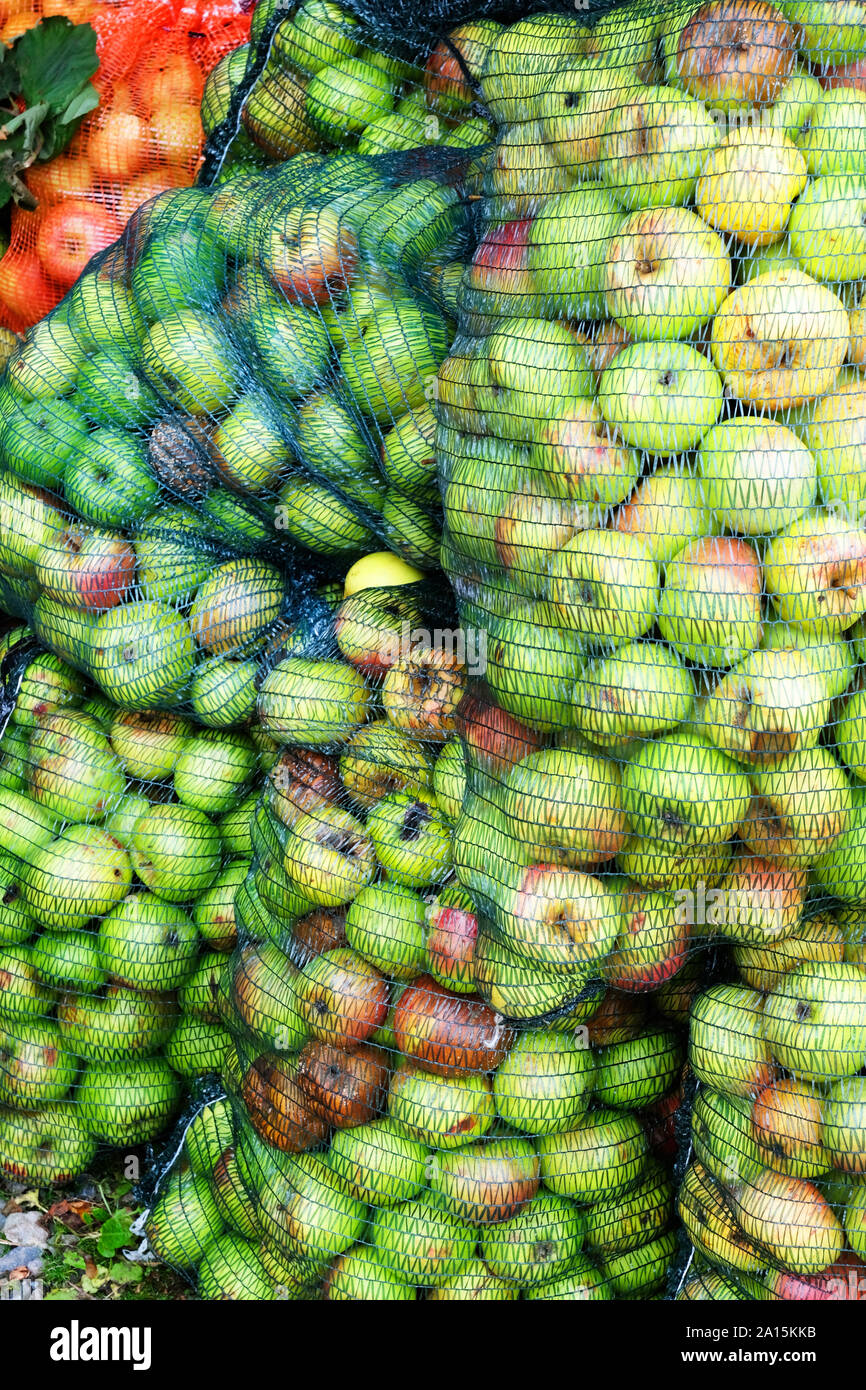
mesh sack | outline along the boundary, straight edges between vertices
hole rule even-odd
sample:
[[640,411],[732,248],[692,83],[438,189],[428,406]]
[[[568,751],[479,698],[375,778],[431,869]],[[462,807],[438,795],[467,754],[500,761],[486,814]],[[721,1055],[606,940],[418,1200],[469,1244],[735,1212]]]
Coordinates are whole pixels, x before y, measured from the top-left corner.
[[260,673],[256,658],[286,644],[304,611],[303,594],[382,542],[418,569],[437,569],[441,522],[432,453],[433,417],[428,398],[451,339],[450,320],[434,301],[435,275],[462,246],[467,216],[460,189],[466,152],[441,149],[425,154],[426,168],[406,155],[300,154],[275,168],[216,186],[166,193],[137,212],[118,245],[104,253],[11,358],[0,386],[0,578],[5,609],[33,621],[41,640],[91,673],[110,698],[144,707],[176,707],[204,673],[210,692],[219,685],[213,658],[254,663],[231,671],[239,681]]
[[33,8],[32,23],[48,13],[68,15],[75,23],[91,23],[97,34],[99,108],[84,121],[67,150],[45,163],[37,158],[24,175],[30,206],[23,203],[12,210],[10,247],[0,263],[0,325],[21,332],[47,314],[79,276],[92,255],[115,242],[133,211],[164,189],[191,185],[200,162],[204,135],[198,110],[206,75],[226,52],[233,51],[249,32],[250,16],[241,0],[210,0],[186,5],[180,0],[88,0],[81,4],[56,3]]
[[[312,678],[369,687],[367,706],[343,697],[338,712],[304,700],[278,705],[264,682],[258,711],[264,731],[282,745],[255,817],[251,873],[235,895],[238,947],[221,980],[219,1014],[236,1044],[224,1069],[226,1131],[209,1148],[206,1174],[191,1151],[174,1143],[144,1229],[160,1256],[196,1274],[202,1298],[385,1299],[645,1298],[659,1296],[676,1256],[673,1124],[685,1055],[684,1024],[697,973],[648,999],[608,989],[596,941],[617,929],[613,906],[588,907],[580,958],[539,967],[499,947],[467,866],[481,864],[496,877],[498,841],[474,841],[465,797],[464,725],[475,658],[435,593],[415,584],[353,595],[372,605],[361,641],[345,600],[337,617],[338,660],[305,675],[303,695],[313,694]],[[408,654],[399,639],[408,605],[427,600],[433,611],[414,630]],[[385,632],[382,598],[387,598],[392,633]]]
[[41,1186],[65,1182],[87,1168],[99,1145],[133,1147],[153,1141],[173,1119],[189,1087],[202,1075],[219,1071],[232,1040],[212,1011],[218,979],[237,939],[233,899],[250,866],[252,816],[276,745],[243,723],[205,729],[175,714],[137,714],[109,702],[69,664],[40,646],[31,631],[14,629],[3,640],[0,665],[5,697],[0,757],[0,1172]]
[[483,727],[468,729],[468,794],[461,819],[475,822],[469,886],[500,955],[530,971],[574,959],[583,944],[588,904],[606,903],[613,926],[593,965],[616,991],[642,997],[699,983],[688,1017],[688,1074],[698,1082],[691,1122],[681,1128],[679,1219],[695,1250],[677,1262],[670,1289],[685,1298],[850,1297],[860,1282],[866,983],[862,965],[864,765],[858,751],[866,588],[866,410],[861,306],[866,274],[861,222],[866,172],[866,96],[858,86],[866,35],[860,7],[718,1],[709,4],[623,5],[599,17],[543,12],[502,28],[480,72],[481,97],[499,127],[482,179],[482,236],[458,287],[459,332],[438,377],[436,441],[446,525],[442,555],[464,626],[487,634]]

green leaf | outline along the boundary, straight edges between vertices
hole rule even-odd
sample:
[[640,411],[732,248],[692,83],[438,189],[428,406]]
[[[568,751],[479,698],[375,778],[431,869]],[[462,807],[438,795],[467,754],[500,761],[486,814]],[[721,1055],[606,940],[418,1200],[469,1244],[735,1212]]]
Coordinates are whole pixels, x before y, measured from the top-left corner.
[[66,125],[80,119],[98,106],[99,100],[99,92],[92,83],[88,83],[82,90],[69,104],[65,110],[58,118],[60,125]]
[[121,1285],[137,1283],[143,1278],[143,1268],[139,1265],[119,1260],[112,1263],[109,1269],[109,1277],[116,1284]]
[[77,1293],[70,1289],[61,1288],[50,1291],[44,1295],[43,1301],[79,1301]]
[[132,1212],[128,1211],[116,1213],[107,1219],[101,1227],[97,1247],[98,1253],[103,1256],[110,1257],[125,1246],[130,1244],[130,1228],[133,1218]]
[[18,89],[19,80],[17,67],[10,50],[4,49],[0,54],[0,101],[5,100],[15,93]]
[[82,1270],[86,1269],[86,1262],[83,1256],[79,1254],[76,1250],[70,1249],[65,1252],[63,1256],[63,1262],[68,1269]]
[[96,33],[89,24],[73,25],[64,17],[56,16],[43,20],[16,40],[13,53],[20,80],[19,89],[28,105],[45,101],[56,116],[63,112],[97,70]]

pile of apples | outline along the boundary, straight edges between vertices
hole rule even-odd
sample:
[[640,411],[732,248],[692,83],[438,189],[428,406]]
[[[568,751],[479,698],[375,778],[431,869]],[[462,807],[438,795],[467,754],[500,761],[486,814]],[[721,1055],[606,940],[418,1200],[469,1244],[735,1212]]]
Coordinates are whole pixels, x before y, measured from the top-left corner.
[[619,989],[675,975],[691,945],[716,939],[729,947],[728,972],[692,1005],[688,1063],[699,1081],[690,1164],[678,1208],[705,1270],[685,1285],[684,1297],[863,1297],[866,1007],[862,914],[866,901],[866,731],[862,663],[866,657],[866,339],[866,95],[857,84],[866,47],[863,7],[854,3],[676,2],[618,7],[593,26],[565,14],[539,14],[506,28],[484,19],[452,33],[499,129],[483,178],[486,229],[458,291],[460,333],[440,371],[435,406],[446,528],[442,555],[466,624],[487,632],[487,687],[511,750],[468,795],[452,852],[458,871],[493,924],[499,954],[557,974],[564,998],[587,976],[586,953],[613,947]]
[[[230,1034],[212,1016],[212,996],[237,938],[233,899],[252,862],[251,822],[272,747],[255,729],[206,728],[174,714],[132,713],[105,700],[73,667],[51,653],[40,652],[26,667],[12,715],[0,743],[0,1171],[41,1185],[65,1182],[87,1167],[98,1144],[132,1145],[153,1139],[171,1121],[194,1077],[219,1069],[231,1044]],[[14,629],[2,642],[2,656],[26,633]]]
[[533,959],[504,948],[495,927],[477,909],[465,846],[473,831],[465,790],[482,753],[503,755],[502,738],[458,659],[419,639],[406,653],[399,634],[422,623],[417,582],[348,590],[335,615],[338,659],[314,662],[290,656],[275,666],[261,687],[258,712],[263,733],[281,745],[252,828],[253,867],[234,900],[240,942],[212,1007],[236,1044],[222,1072],[230,1097],[205,1108],[187,1131],[185,1151],[162,1184],[145,1226],[151,1246],[164,1260],[197,1272],[201,1297],[249,1299],[600,1299],[656,1297],[674,1260],[673,1121],[686,1051],[682,1028],[700,973],[690,965],[649,997],[644,979],[615,990],[628,970],[625,927],[611,893],[606,928],[587,918],[579,963]]
[[253,180],[165,194],[137,214],[123,239],[27,337],[0,381],[0,576],[5,609],[31,619],[41,640],[88,673],[108,697],[130,709],[164,708],[188,697],[195,713],[218,692],[237,719],[252,710],[258,653],[295,623],[287,604],[289,567],[298,546],[335,559],[374,548],[378,529],[411,563],[436,567],[440,539],[432,442],[434,421],[426,394],[450,342],[449,322],[433,303],[409,292],[406,267],[449,253],[460,237],[461,213],[454,188],[425,179],[393,187],[373,162],[353,155],[303,156]]

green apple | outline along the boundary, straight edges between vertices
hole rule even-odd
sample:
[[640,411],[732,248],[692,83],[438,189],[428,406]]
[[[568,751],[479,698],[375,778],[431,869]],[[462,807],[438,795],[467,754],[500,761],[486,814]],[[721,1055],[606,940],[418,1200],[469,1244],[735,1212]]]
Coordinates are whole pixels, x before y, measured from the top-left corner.
[[150,330],[142,346],[142,369],[150,384],[168,400],[193,415],[209,415],[225,410],[237,393],[239,369],[234,350],[217,318],[195,310],[184,310],[159,320]]
[[168,1041],[175,1024],[176,1008],[174,997],[167,995],[143,994],[121,985],[111,983],[103,994],[96,996],[68,994],[62,997],[58,1005],[57,1018],[64,1044],[70,1052],[83,1059],[105,1062],[153,1054]]
[[740,833],[755,854],[793,868],[808,868],[817,856],[827,853],[849,826],[854,805],[854,794],[843,769],[826,747],[820,745],[801,749],[774,761],[774,765],[756,768],[751,777],[759,803]]
[[830,713],[830,695],[825,681],[805,654],[794,647],[752,651],[717,682],[702,707],[699,725],[702,732],[727,754],[757,768],[773,766],[788,755],[814,746]]
[[235,961],[230,987],[230,1008],[233,1019],[244,1027],[258,1046],[281,1051],[296,1051],[309,1039],[309,1032],[300,1014],[296,987],[298,972],[283,951],[272,942],[256,947],[244,946]]
[[344,1182],[356,1199],[373,1207],[390,1208],[410,1200],[418,1194],[426,1179],[428,1150],[425,1144],[409,1136],[392,1120],[383,1118],[370,1123],[335,1132],[329,1151],[329,1163],[339,1179]]
[[21,945],[5,948],[0,954],[0,1026],[11,1029],[18,1021],[31,1022],[50,1013],[54,1003],[53,995],[41,978],[30,947]]
[[210,1023],[218,1023],[221,1019],[219,1004],[221,984],[227,958],[225,952],[205,950],[197,957],[178,992],[178,1002],[182,1012]]
[[213,816],[229,810],[248,788],[256,765],[256,752],[251,740],[244,734],[225,731],[205,730],[189,738],[176,762],[173,782],[175,793],[181,802]]
[[433,1195],[424,1194],[394,1207],[377,1209],[370,1224],[369,1235],[372,1246],[382,1264],[396,1275],[414,1284],[436,1285],[454,1277],[468,1264],[474,1252],[476,1235],[472,1227],[447,1210]]
[[859,56],[866,51],[866,36],[863,31],[859,0],[805,0],[780,0],[779,7],[799,32],[799,46],[806,57],[817,65],[832,65],[843,64]]
[[93,629],[90,654],[90,670],[105,694],[122,708],[130,710],[147,710],[173,701],[188,682],[194,663],[193,643],[188,623],[174,608],[156,602],[135,601],[112,608],[101,617]]
[[[863,1216],[862,1177],[866,1168],[864,1161],[864,1138],[866,1134],[866,1089],[863,1077],[856,1076],[837,1081],[829,1088],[822,1107],[823,1127],[823,1141],[829,1160],[837,1171],[844,1174],[856,1174],[858,1179],[852,1186],[848,1204],[855,1206],[859,1214],[857,1225],[859,1229],[860,1247],[852,1246],[862,1254],[863,1236]],[[846,1231],[849,1223],[846,1215]]]
[[695,1157],[717,1181],[727,1187],[762,1168],[766,1160],[752,1129],[753,1103],[751,1097],[728,1094],[707,1086],[701,1086],[696,1095],[693,1107],[691,1125],[691,1139]]
[[758,536],[779,531],[792,524],[815,502],[817,488],[816,459],[794,432],[782,424],[746,417],[723,421],[713,426],[703,437],[698,454],[698,467],[704,484],[706,500],[720,526],[750,536]]
[[340,355],[340,367],[351,398],[359,409],[381,423],[392,421],[410,409],[421,407],[426,400],[429,386],[447,352],[449,337],[445,320],[433,310],[407,303],[397,303],[380,311],[357,342],[349,342]]
[[301,152],[312,150],[318,142],[307,117],[304,84],[293,72],[271,65],[267,66],[253,86],[243,105],[242,116],[244,131],[267,159],[290,160]]
[[480,1248],[485,1262],[492,1272],[502,1278],[512,1280],[527,1288],[545,1284],[566,1274],[580,1251],[586,1235],[586,1216],[575,1204],[560,1196],[541,1191],[514,1216],[509,1219],[484,1228]]
[[667,564],[684,545],[714,533],[715,522],[706,502],[703,482],[696,472],[678,463],[659,466],[641,478],[632,494],[615,511],[612,522],[615,529],[638,537],[657,564]]
[[113,708],[108,732],[112,748],[128,776],[147,781],[161,781],[171,776],[178,760],[193,733],[193,726],[185,719],[170,713],[129,712]]
[[193,1117],[184,1133],[184,1145],[191,1169],[197,1174],[209,1176],[212,1172],[221,1155],[234,1142],[234,1125],[231,1103],[226,1096],[206,1103]]
[[253,1195],[246,1186],[234,1146],[230,1146],[219,1156],[210,1179],[210,1186],[218,1213],[227,1228],[252,1239],[262,1234]]
[[573,1128],[539,1136],[536,1141],[543,1182],[550,1191],[584,1205],[633,1186],[642,1173],[648,1152],[645,1133],[637,1117],[594,1104]]
[[[545,419],[539,420],[529,458],[530,467],[536,472],[543,487],[553,495],[591,507],[608,508],[622,501],[635,484],[640,472],[638,456],[635,451],[624,447],[613,437],[596,402],[588,399],[568,400]],[[618,272],[609,268],[610,277]]]
[[250,855],[252,847],[251,842],[250,825],[259,800],[259,790],[250,793],[233,809],[221,817],[218,822],[224,853],[232,855]]
[[256,368],[256,373],[278,398],[291,400],[307,394],[321,377],[331,354],[332,346],[327,327],[321,315],[297,304],[288,303],[283,296],[276,293],[261,271],[247,266],[238,273],[229,303],[233,318],[243,340],[248,341]]
[[[611,238],[616,234],[623,219],[619,200],[599,182],[588,181],[576,188],[549,199],[533,219],[529,237],[528,266],[538,293],[544,297],[545,312],[577,319],[604,318],[604,285],[606,250]],[[524,359],[528,368],[534,365],[528,353]],[[555,399],[561,393],[550,392]],[[544,389],[539,382],[539,394]]]
[[35,575],[36,565],[42,553],[55,547],[67,524],[67,519],[41,490],[17,482],[9,476],[0,479],[0,568],[7,577],[31,578]]
[[750,793],[747,777],[734,762],[698,732],[686,729],[647,741],[629,764],[624,767],[622,778],[622,802],[630,824],[638,835],[658,839],[671,845],[698,847],[729,839],[746,815]]
[[237,931],[234,901],[237,890],[247,880],[251,860],[245,858],[230,863],[222,870],[209,888],[199,895],[193,909],[193,920],[204,945],[212,950],[221,951],[230,950],[236,943]]
[[493,38],[481,71],[481,87],[485,105],[494,119],[500,123],[525,121],[527,107],[546,90],[550,75],[561,61],[582,56],[587,50],[588,27],[567,14],[542,13],[524,18],[503,29]]
[[695,447],[720,414],[723,398],[722,380],[705,357],[689,343],[632,343],[621,351],[603,372],[599,387],[599,404],[605,419],[628,443],[659,456],[674,455]]
[[41,1184],[60,1184],[68,1182],[88,1169],[96,1151],[96,1143],[81,1124],[73,1107],[62,1101],[43,1105],[37,1110],[27,1112],[7,1110],[0,1120],[0,1166],[8,1176]]
[[100,957],[97,933],[83,931],[61,932],[46,931],[41,934],[31,948],[31,962],[40,979],[53,989],[76,990],[85,993],[96,993],[105,982],[105,973]]
[[419,894],[397,882],[385,882],[364,887],[353,901],[346,916],[346,938],[349,945],[383,973],[393,979],[410,980],[423,969],[425,960],[425,904]]
[[726,1095],[754,1097],[773,1079],[773,1058],[765,1034],[766,1019],[763,1014],[764,996],[757,991],[734,985],[716,985],[707,990],[697,999],[692,1008],[689,1042],[689,1063],[700,1081]]
[[836,1262],[845,1244],[844,1232],[840,1222],[815,1186],[803,1180],[764,1170],[734,1188],[733,1206],[737,1221],[748,1238],[761,1243],[776,1264],[796,1274],[820,1273]]
[[866,796],[859,788],[854,794],[848,828],[837,837],[828,849],[819,855],[813,862],[813,871],[818,884],[829,894],[848,904],[866,904],[866,871],[863,856],[866,851]]
[[101,967],[114,979],[135,989],[147,991],[168,991],[178,989],[191,973],[199,945],[198,933],[186,913],[172,903],[163,901],[149,893],[131,894],[105,917],[99,927],[98,944]]
[[392,1252],[379,1253],[359,1243],[337,1258],[331,1268],[327,1281],[327,1298],[331,1301],[415,1301],[416,1293],[415,1287],[389,1268],[385,1261],[392,1258]]
[[612,1257],[627,1254],[664,1234],[673,1217],[674,1197],[673,1186],[667,1172],[660,1163],[651,1160],[638,1186],[630,1190],[603,1197],[591,1207],[586,1215],[586,1244],[590,1252],[606,1261]]
[[212,458],[222,480],[239,491],[256,494],[273,487],[280,475],[289,466],[292,454],[276,419],[272,415],[265,398],[249,394],[241,397],[220,423],[212,438]]
[[215,1203],[207,1175],[175,1168],[169,1175],[146,1219],[145,1230],[149,1247],[159,1259],[174,1266],[188,1269],[197,1264],[208,1245],[223,1233],[223,1222]]
[[220,867],[220,840],[218,828],[205,814],[196,808],[174,803],[153,805],[136,823],[133,835],[132,861],[137,875],[149,890],[158,897],[169,902],[185,902],[207,890],[215,880]]
[[151,511],[158,499],[159,487],[149,465],[143,444],[126,431],[103,428],[95,431],[87,437],[86,447],[80,447],[66,466],[63,483],[66,500],[83,517],[94,524],[111,527],[132,525]]
[[602,1273],[608,1293],[596,1294],[596,1297],[614,1297],[634,1299],[649,1299],[664,1284],[673,1267],[678,1244],[678,1233],[670,1230],[634,1250],[610,1256],[602,1261]]
[[822,500],[829,506],[836,505],[854,520],[861,521],[866,513],[866,488],[863,481],[863,470],[866,459],[866,385],[855,380],[838,383],[830,392],[815,403],[808,421],[797,430],[814,455]]
[[481,1259],[476,1258],[469,1261],[459,1273],[442,1282],[429,1291],[425,1301],[516,1301],[519,1297],[519,1286],[513,1282],[493,1275]]
[[718,144],[718,129],[702,102],[671,86],[636,87],[614,105],[603,131],[599,150],[598,175],[623,207],[630,209],[686,204],[691,201],[699,175]]
[[596,1054],[596,1065],[593,1092],[595,1101],[602,1106],[632,1110],[644,1108],[660,1098],[674,1087],[683,1059],[680,1041],[674,1032],[666,1029],[649,1029],[639,1037],[600,1047]]
[[276,61],[306,75],[312,75],[344,57],[352,57],[358,52],[359,40],[355,33],[357,21],[346,9],[330,0],[307,0],[295,12],[291,20],[283,20],[275,30],[271,56]]
[[723,240],[689,209],[673,207],[653,207],[625,218],[609,242],[603,280],[606,310],[632,338],[653,340],[691,337],[702,325],[711,319],[729,293],[731,282],[731,259]]
[[587,1109],[594,1082],[595,1067],[592,1053],[567,1034],[530,1030],[518,1036],[514,1045],[494,1076],[493,1090],[497,1113],[506,1124],[519,1131],[535,1135],[553,1134],[574,1128]]
[[62,314],[53,314],[44,318],[30,329],[15,356],[11,359],[7,370],[6,383],[22,399],[47,398],[67,395],[74,386],[86,359],[86,348],[81,344],[74,328],[64,320]]
[[[278,530],[287,532],[291,539],[317,554],[332,555],[354,554],[372,544],[375,538],[367,524],[357,516],[354,508],[334,493],[328,485],[311,481],[301,476],[288,479],[281,491],[275,522]],[[376,502],[374,510],[379,510],[381,493],[369,500]]]
[[791,215],[789,233],[791,250],[804,270],[815,278],[832,283],[862,279],[866,274],[866,229],[863,224],[866,213],[866,178],[847,175],[834,175],[814,179],[799,199]]
[[82,1123],[97,1140],[108,1144],[135,1145],[156,1137],[175,1112],[181,1097],[181,1082],[162,1057],[149,1057],[126,1062],[102,1063],[91,1061],[84,1070],[77,1092],[78,1112]]
[[798,141],[798,146],[804,157],[810,174],[814,177],[841,175],[866,176],[866,93],[847,87],[838,87],[825,92],[822,101],[816,105],[805,132]]
[[276,566],[248,557],[242,557],[216,566],[199,588],[190,611],[190,629],[199,646],[213,653],[226,654],[256,644],[279,615],[284,595],[283,577]]
[[[587,57],[573,61],[566,59],[546,73],[544,87],[534,100],[532,109],[538,112],[544,144],[572,179],[597,179],[601,143],[605,128],[619,104],[635,93],[635,75],[633,69],[624,63],[611,64],[608,59]],[[525,128],[522,116],[519,124]]]
[[410,888],[422,888],[438,882],[447,875],[451,867],[450,836],[448,826],[433,796],[425,792],[413,794],[399,791],[382,798],[370,812],[367,822],[367,831],[379,863],[392,881]]
[[[23,1022],[17,1020],[10,1025],[0,1026],[0,1102],[16,1110],[35,1111],[38,1107],[64,1098],[75,1080],[78,1069],[76,1058],[66,1049],[60,1027],[55,1020]],[[79,1118],[86,1124],[84,1115],[79,1112]]]
[[236,1301],[263,1301],[273,1298],[273,1286],[252,1242],[235,1233],[226,1233],[214,1238],[206,1247],[198,1265],[197,1276],[198,1297],[203,1300]]
[[139,349],[136,344],[136,361],[119,347],[92,355],[85,360],[79,372],[76,389],[72,398],[78,410],[96,425],[132,429],[137,428],[148,429],[160,413],[160,400],[153,383],[143,379],[136,365]]
[[388,74],[359,58],[349,57],[320,68],[307,88],[307,111],[310,122],[318,132],[337,144],[348,135],[360,133],[368,124],[393,109],[394,99],[392,82]]
[[288,657],[269,672],[259,688],[258,715],[266,732],[280,742],[312,747],[342,742],[367,719],[371,695],[361,674],[342,662],[309,660],[304,658]]
[[822,637],[835,636],[852,626],[866,611],[866,535],[846,516],[814,508],[771,539],[764,560],[764,577],[766,588],[779,614],[785,621]]
[[128,892],[133,874],[130,859],[120,842],[99,826],[74,825],[30,854],[22,875],[22,891],[25,905],[39,923],[50,930],[69,931],[84,927],[90,918],[107,914]]
[[514,618],[491,623],[487,648],[486,679],[498,705],[531,727],[547,732],[554,732],[567,727],[574,722],[573,698],[575,683],[583,663],[584,648],[581,638],[574,632]]
[[181,224],[177,220],[163,231],[149,235],[137,257],[131,277],[131,286],[140,311],[149,324],[189,310],[214,308],[225,285],[225,263],[207,210],[192,210],[187,221]]
[[688,544],[667,563],[659,606],[659,628],[662,635],[683,659],[707,667],[727,668],[758,646],[762,635],[762,576],[758,555],[752,547],[738,538],[712,536]]
[[455,737],[446,741],[436,758],[433,770],[432,782],[433,792],[440,810],[452,822],[456,821],[461,811],[466,788],[467,773],[463,746],[460,740]]
[[79,342],[87,353],[110,352],[114,349],[125,351],[143,339],[147,326],[133,293],[123,282],[95,271],[82,275],[71,289],[67,303],[69,320]]
[[599,645],[604,643],[621,644],[646,633],[655,622],[659,580],[658,567],[637,537],[615,531],[591,529],[579,532],[551,557],[548,589],[554,612],[563,626],[574,630]]
[[866,693],[862,690],[854,690],[845,701],[841,710],[841,716],[833,729],[837,752],[850,771],[861,781],[866,780]]
[[[0,789],[0,849],[12,862],[6,861],[9,869],[19,876],[23,867],[30,862],[36,850],[47,845],[58,831],[58,819],[49,811],[39,806],[27,795],[5,787]],[[27,909],[23,902],[18,905]]]
[[788,973],[768,997],[763,1013],[763,1035],[773,1055],[780,1064],[799,1077],[809,1080],[855,1075],[863,1066],[866,1055],[866,977],[856,965],[836,962],[810,962]]
[[[24,903],[21,882],[21,865],[13,855],[0,851],[0,947],[19,945],[28,941],[37,930],[37,924]],[[46,830],[46,838],[50,838],[50,831]]]
[[87,716],[75,711],[46,715],[32,732],[29,747],[27,785],[30,796],[58,819],[75,822],[100,820],[119,805],[126,785],[119,761],[104,733]]
[[182,1015],[164,1047],[165,1058],[175,1072],[190,1082],[196,1077],[211,1072],[219,1073],[224,1065],[227,1054],[233,1050],[233,1039],[224,1027],[189,1015]]
[[638,640],[625,645],[609,656],[597,656],[587,663],[575,685],[573,719],[580,731],[595,742],[610,746],[614,741],[651,735],[674,727],[689,718],[695,697],[695,688],[692,676],[671,648],[661,642]]
[[88,444],[87,424],[72,402],[63,399],[47,398],[23,400],[13,397],[5,408],[0,431],[0,456],[8,469],[18,477],[41,488],[61,491],[70,465]]
[[257,694],[256,683],[258,668],[253,660],[232,660],[217,657],[198,665],[190,685],[190,701],[194,713],[200,722],[214,728],[223,728],[247,722],[254,712]]
[[484,1075],[450,1078],[431,1074],[406,1064],[393,1073],[389,1092],[388,1115],[398,1129],[420,1142],[443,1150],[457,1148],[487,1133],[495,1121],[495,1109],[490,1079]]

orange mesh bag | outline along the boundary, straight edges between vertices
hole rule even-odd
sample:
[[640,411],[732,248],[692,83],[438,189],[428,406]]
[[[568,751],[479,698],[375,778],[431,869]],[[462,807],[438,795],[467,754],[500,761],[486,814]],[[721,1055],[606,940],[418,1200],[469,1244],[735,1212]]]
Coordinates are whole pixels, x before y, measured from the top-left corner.
[[205,78],[219,58],[247,40],[251,6],[244,0],[42,0],[41,7],[5,15],[10,4],[0,0],[0,39],[8,43],[40,18],[62,13],[77,23],[89,22],[96,31],[100,67],[93,80],[100,93],[100,103],[62,154],[27,170],[26,182],[37,203],[36,210],[12,209],[10,249],[0,262],[0,324],[19,332],[42,318],[72,285],[92,255],[115,241],[133,211],[160,191],[192,184],[200,163],[203,139],[199,108]]

